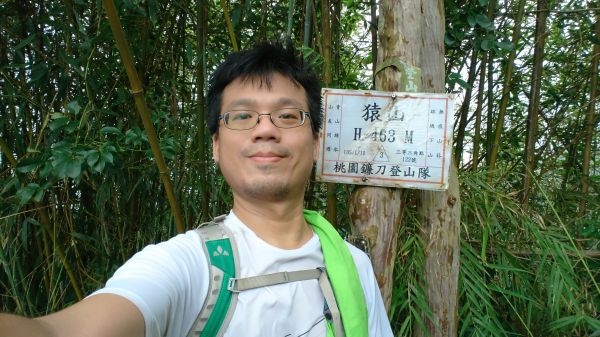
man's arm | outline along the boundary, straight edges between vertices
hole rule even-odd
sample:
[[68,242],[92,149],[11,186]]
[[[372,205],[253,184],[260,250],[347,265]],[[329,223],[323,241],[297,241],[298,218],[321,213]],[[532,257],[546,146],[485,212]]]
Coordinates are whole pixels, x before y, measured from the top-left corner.
[[14,315],[0,314],[0,337],[134,337],[143,337],[145,330],[144,318],[136,306],[128,300],[118,295],[106,294],[97,294],[56,313],[41,317],[32,319]]

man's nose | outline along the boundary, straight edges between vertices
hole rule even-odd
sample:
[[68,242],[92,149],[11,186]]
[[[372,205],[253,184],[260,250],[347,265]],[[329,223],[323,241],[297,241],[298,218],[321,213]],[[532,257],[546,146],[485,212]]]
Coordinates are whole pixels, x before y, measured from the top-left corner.
[[260,114],[258,117],[258,122],[256,126],[253,130],[252,136],[254,140],[265,139],[274,139],[278,141],[280,138],[281,133],[281,129],[274,125],[271,119],[270,114]]

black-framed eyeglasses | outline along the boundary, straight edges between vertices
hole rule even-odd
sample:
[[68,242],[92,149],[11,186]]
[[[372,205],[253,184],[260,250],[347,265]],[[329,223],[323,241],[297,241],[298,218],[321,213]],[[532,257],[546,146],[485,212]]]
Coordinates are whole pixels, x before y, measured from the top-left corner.
[[307,116],[310,117],[309,113],[298,108],[284,108],[265,113],[261,113],[251,110],[231,110],[219,116],[219,120],[222,120],[227,128],[234,130],[247,130],[256,127],[260,121],[260,116],[264,116],[268,115],[272,123],[279,128],[295,128],[303,125]]

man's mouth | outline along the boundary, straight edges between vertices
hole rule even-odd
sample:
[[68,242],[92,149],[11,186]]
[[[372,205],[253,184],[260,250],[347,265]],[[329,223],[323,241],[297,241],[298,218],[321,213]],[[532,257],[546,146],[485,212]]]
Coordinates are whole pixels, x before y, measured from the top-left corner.
[[289,156],[289,151],[285,148],[281,146],[276,146],[264,147],[252,146],[241,151],[242,155],[250,159],[255,162],[260,163],[274,163],[279,161],[288,156]]
[[283,156],[277,153],[271,152],[257,152],[252,154],[248,157],[255,162],[264,163],[272,163],[277,162],[283,158]]

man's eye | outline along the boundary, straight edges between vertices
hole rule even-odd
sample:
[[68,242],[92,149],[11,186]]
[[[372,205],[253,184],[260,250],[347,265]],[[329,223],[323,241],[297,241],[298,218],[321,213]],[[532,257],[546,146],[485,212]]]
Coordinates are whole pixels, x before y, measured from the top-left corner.
[[245,120],[250,119],[252,118],[252,114],[248,112],[237,112],[239,113],[232,114],[231,118],[233,121],[240,120]]
[[295,120],[299,119],[299,115],[297,113],[291,112],[285,112],[279,114],[279,119],[290,120]]

